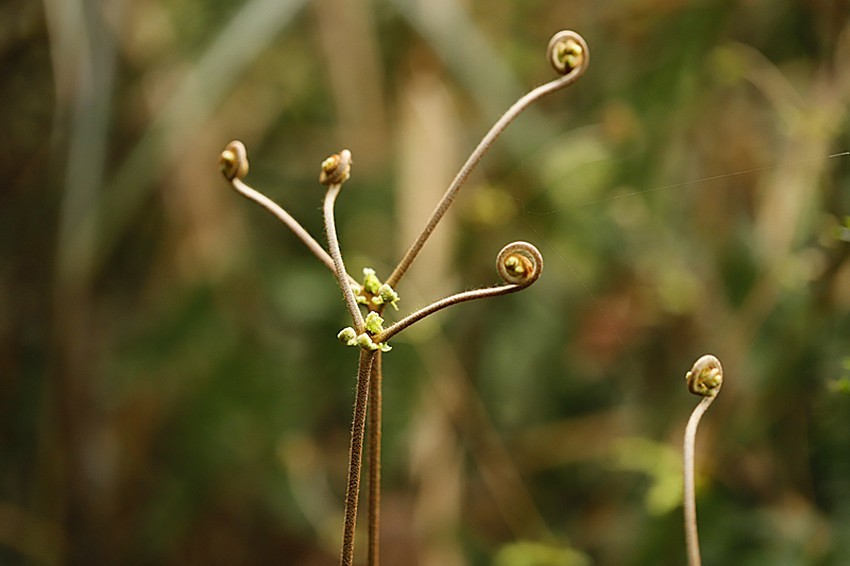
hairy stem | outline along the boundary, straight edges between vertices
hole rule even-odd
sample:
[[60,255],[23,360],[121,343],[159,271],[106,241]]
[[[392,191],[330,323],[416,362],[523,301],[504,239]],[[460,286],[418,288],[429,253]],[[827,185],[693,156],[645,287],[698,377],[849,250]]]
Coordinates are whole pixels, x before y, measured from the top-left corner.
[[387,341],[403,330],[422,319],[438,311],[457,304],[473,300],[504,295],[524,289],[525,285],[501,285],[501,286],[471,290],[455,294],[435,302],[403,318],[373,337],[373,341],[380,343]]
[[695,495],[695,469],[694,460],[696,431],[703,415],[716,397],[712,395],[704,397],[692,413],[686,427],[684,442],[684,515],[688,561],[689,566],[700,566],[701,561],[698,536]]
[[480,142],[459,171],[431,215],[425,226],[416,240],[411,246],[387,280],[388,284],[395,287],[404,275],[433,231],[452,203],[458,192],[480,161],[503,131],[514,120],[529,106],[546,95],[572,84],[583,72],[584,65],[563,76],[537,87],[525,95],[512,105],[491,128]]
[[[279,205],[261,193],[237,178],[233,178],[230,185],[244,197],[258,204],[270,212],[275,216],[294,233],[319,260],[333,272],[336,272],[333,260],[326,250],[310,235],[305,228]],[[355,279],[346,274],[346,278],[352,283],[357,284]]]
[[355,329],[359,335],[364,331],[364,320],[356,301],[342,257],[336,230],[334,215],[334,205],[341,188],[342,184],[333,184],[328,187],[325,197],[323,209],[327,239],[336,277],[344,296],[345,302],[351,316]]
[[254,189],[239,179],[233,179],[231,182],[233,188],[244,197],[255,202],[273,214],[295,234],[319,260],[332,270],[334,270],[334,264],[332,258],[310,234],[290,215],[281,207],[276,203],[258,191]]
[[361,348],[359,361],[355,400],[351,431],[348,471],[348,478],[345,501],[343,543],[340,562],[341,566],[353,566],[354,548],[354,539],[356,524],[362,461],[362,453],[367,407],[369,397],[370,379],[375,352]]
[[496,266],[498,274],[506,284],[499,286],[472,290],[455,294],[435,302],[417,311],[398,321],[372,339],[377,343],[385,342],[393,336],[416,322],[438,311],[453,305],[472,300],[504,295],[521,290],[531,285],[540,277],[543,267],[543,256],[536,247],[527,242],[517,241],[505,245],[497,255]]
[[379,566],[380,560],[380,503],[381,481],[381,446],[382,424],[382,352],[377,351],[372,365],[370,381],[369,408],[369,476],[368,511],[368,566]]

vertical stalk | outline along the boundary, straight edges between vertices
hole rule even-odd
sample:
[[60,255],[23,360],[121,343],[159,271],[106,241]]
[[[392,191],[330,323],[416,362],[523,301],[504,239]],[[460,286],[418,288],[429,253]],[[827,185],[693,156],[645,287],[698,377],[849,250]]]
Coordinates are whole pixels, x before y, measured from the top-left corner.
[[380,507],[381,477],[381,448],[382,426],[382,352],[378,351],[373,362],[370,380],[369,415],[369,481],[368,504],[368,566],[379,566],[380,558],[379,554],[380,546]]
[[716,397],[710,396],[703,398],[692,413],[686,427],[684,446],[684,516],[688,561],[689,566],[701,566],[701,560],[698,536],[695,495],[695,467],[694,463],[695,457],[695,438],[698,425],[703,415]]
[[376,351],[361,349],[360,353],[353,418],[352,422],[347,485],[345,501],[343,543],[340,562],[341,566],[353,566],[354,546],[354,539],[356,524],[362,460],[362,452],[371,374]]
[[337,280],[341,289],[355,329],[359,335],[364,329],[364,320],[352,290],[341,253],[335,225],[334,208],[336,198],[341,188],[342,184],[331,184],[327,190],[324,202],[323,209],[326,232],[330,255],[333,261]]
[[721,389],[723,381],[723,369],[721,363],[715,356],[708,354],[699,358],[685,376],[689,392],[703,397],[692,413],[686,426],[684,441],[683,457],[684,489],[684,523],[689,566],[700,566],[701,562],[696,515],[695,486],[694,478],[695,442],[696,433],[700,420]]

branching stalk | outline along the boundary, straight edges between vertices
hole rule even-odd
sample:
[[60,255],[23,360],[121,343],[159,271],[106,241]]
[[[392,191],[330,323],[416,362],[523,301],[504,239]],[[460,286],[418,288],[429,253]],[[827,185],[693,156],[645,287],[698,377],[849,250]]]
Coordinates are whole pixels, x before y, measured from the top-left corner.
[[[526,242],[515,242],[504,247],[497,256],[497,269],[504,285],[463,292],[442,299],[411,314],[383,330],[381,314],[386,304],[396,306],[398,296],[393,289],[404,275],[474,169],[498,137],[523,110],[544,96],[570,85],[584,73],[589,63],[589,50],[583,38],[574,32],[562,30],[550,40],[546,56],[561,77],[536,88],[518,100],[490,129],[461,168],[432,213],[424,228],[384,284],[377,283],[374,288],[365,282],[362,287],[346,271],[335,226],[334,205],[342,186],[350,175],[351,153],[345,149],[322,162],[319,182],[327,187],[323,205],[323,214],[328,247],[328,252],[293,218],[280,206],[242,181],[249,171],[246,151],[242,142],[232,141],[220,155],[219,162],[223,174],[237,192],[267,209],[289,228],[336,276],[354,327],[343,329],[338,336],[345,344],[361,346],[350,443],[341,566],[352,566],[362,463],[362,454],[367,413],[370,421],[369,445],[368,544],[368,566],[378,566],[380,538],[381,424],[382,351],[389,351],[387,340],[421,319],[454,304],[516,292],[534,283],[542,272],[543,260],[539,250]],[[354,289],[361,299],[366,301],[371,311],[364,320]]]

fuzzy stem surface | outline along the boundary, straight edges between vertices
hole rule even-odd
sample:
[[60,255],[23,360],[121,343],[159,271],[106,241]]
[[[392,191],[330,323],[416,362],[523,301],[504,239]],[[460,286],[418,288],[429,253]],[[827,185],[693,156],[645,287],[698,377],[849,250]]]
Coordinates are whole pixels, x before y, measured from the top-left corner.
[[359,335],[364,332],[364,320],[354,295],[341,253],[335,224],[334,211],[335,201],[340,191],[342,184],[333,184],[328,187],[324,201],[323,211],[326,233],[330,254],[334,268],[334,272],[341,289],[355,329]]
[[[245,198],[254,202],[269,211],[294,233],[319,260],[334,273],[335,269],[333,260],[329,254],[307,231],[304,227],[279,205],[263,194],[235,177],[231,182],[232,188]],[[346,274],[347,279],[351,282],[356,284],[356,280]]]
[[376,343],[385,342],[406,328],[418,321],[434,313],[451,306],[468,301],[485,298],[509,294],[524,289],[527,285],[510,284],[493,287],[472,290],[458,293],[437,301],[399,320],[373,338]]
[[377,351],[371,368],[369,403],[369,476],[368,510],[368,566],[379,566],[380,560],[380,504],[381,482],[381,448],[382,424],[382,352]]
[[363,442],[370,386],[370,377],[376,352],[361,348],[359,361],[355,400],[351,431],[348,471],[348,479],[345,500],[343,542],[340,561],[340,566],[353,566],[354,552],[354,543],[361,474]]

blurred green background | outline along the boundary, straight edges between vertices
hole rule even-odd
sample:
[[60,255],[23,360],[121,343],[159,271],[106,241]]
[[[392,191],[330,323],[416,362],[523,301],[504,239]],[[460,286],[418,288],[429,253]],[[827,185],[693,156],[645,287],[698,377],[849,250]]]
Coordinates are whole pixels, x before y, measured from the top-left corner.
[[401,286],[401,315],[454,291],[497,283],[493,259],[503,244],[519,238],[534,242],[547,260],[542,280],[520,294],[453,307],[397,337],[385,361],[384,564],[429,566],[482,565],[513,566],[683,564],[680,456],[684,424],[697,399],[687,393],[683,375],[703,352],[724,362],[727,382],[697,435],[698,515],[705,564],[850,564],[850,155],[850,88],[850,2],[832,1],[543,0],[238,0],[8,0],[0,6],[0,169],[5,183],[0,195],[0,564],[334,564],[338,553],[357,352],[336,342],[347,316],[334,279],[273,216],[232,192],[218,173],[217,155],[230,139],[244,140],[252,163],[248,182],[280,203],[321,238],[319,163],[345,146],[355,155],[353,174],[337,204],[340,239],[351,274],[369,265],[386,277],[479,137],[520,94],[552,77],[543,50],[557,29],[576,29],[591,45],[591,68],[575,85],[544,100],[513,124],[470,181]]

